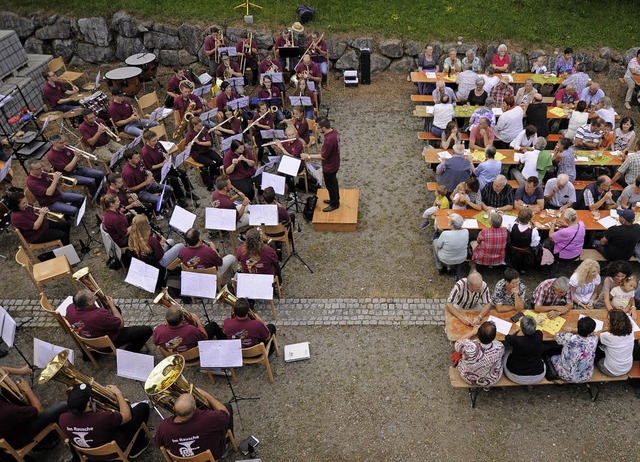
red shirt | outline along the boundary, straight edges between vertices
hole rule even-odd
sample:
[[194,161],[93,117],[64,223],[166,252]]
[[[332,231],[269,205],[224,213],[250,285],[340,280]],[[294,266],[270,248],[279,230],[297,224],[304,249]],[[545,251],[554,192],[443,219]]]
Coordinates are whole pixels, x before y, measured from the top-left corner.
[[[52,147],[47,154],[47,159],[54,170],[65,173],[70,173],[65,171],[65,167],[73,160],[74,156],[73,152],[69,149],[65,148],[63,151],[59,151]],[[76,166],[72,172],[77,170],[77,166]]]
[[128,162],[126,162],[122,169],[121,175],[124,182],[127,187],[130,188],[134,187],[145,181],[147,178],[146,170],[142,161],[135,166],[134,166]]
[[[216,77],[220,78],[224,78],[224,75],[225,67],[224,63],[222,63],[216,67]],[[230,61],[229,65],[230,69],[234,72],[239,73],[241,72],[241,70],[238,63],[234,61]],[[231,76],[234,77],[236,76]]]
[[59,100],[66,97],[66,91],[64,87],[57,81],[52,87],[48,82],[43,85],[43,91],[46,102],[50,109],[53,109],[57,105]]
[[49,221],[45,218],[37,231],[32,227],[39,216],[30,208],[23,210],[12,211],[10,216],[11,224],[21,232],[27,242],[33,243],[39,239],[46,231],[49,227]]
[[260,74],[266,74],[269,70],[271,68],[275,66],[277,69],[276,73],[277,72],[282,72],[282,67],[279,61],[277,60],[272,59],[270,63],[265,59],[260,62],[258,68]]
[[182,79],[180,79],[175,75],[170,79],[167,85],[167,92],[175,93],[176,94],[180,94],[179,87],[179,86],[182,81],[188,81],[193,83],[193,82],[188,76],[186,73]]
[[[281,143],[283,147],[292,157],[300,158],[304,147],[303,142],[299,139],[295,139],[295,140]],[[304,166],[304,160],[301,164],[301,166]]]
[[87,412],[77,415],[70,412],[63,413],[59,418],[59,424],[62,430],[67,436],[72,444],[81,447],[98,447],[113,441],[115,438],[121,448],[126,446],[129,442],[127,441],[119,441],[117,429],[122,423],[123,418],[119,412],[109,411],[102,412]]
[[286,208],[282,205],[278,203],[276,203],[277,207],[278,217],[278,221],[281,223],[287,224],[291,221],[291,217],[288,212]]
[[509,56],[505,54],[503,59],[501,59],[499,54],[497,54],[492,58],[492,62],[491,62],[493,66],[501,67],[505,65],[509,65],[510,64],[510,60]]
[[191,93],[186,99],[181,96],[174,99],[174,110],[179,113],[180,118],[183,118],[185,110],[186,110],[191,102],[195,103],[195,110],[202,110],[203,106],[202,102],[199,97]]
[[[268,274],[275,275],[276,273],[275,265],[278,264],[278,258],[276,252],[272,247],[265,245],[259,256],[258,261],[253,267],[253,274]],[[245,253],[245,247],[244,245],[238,248],[236,256],[242,266],[242,272],[249,273],[247,262],[253,258]]]
[[270,332],[263,322],[257,320],[253,320],[249,318],[240,319],[236,317],[231,317],[224,320],[223,330],[229,339],[241,339],[242,348],[249,348],[258,344],[263,341],[267,341],[270,336]]
[[269,94],[269,92],[266,88],[262,87],[260,89],[258,92],[258,98],[263,99],[267,99],[280,98],[282,97],[281,92],[279,88],[275,86],[271,86],[271,94]]
[[129,199],[127,195],[124,191],[123,189],[122,189],[118,191],[117,192],[110,187],[109,187],[106,194],[111,194],[116,196],[119,200],[121,204],[121,207],[126,207],[129,203]]
[[52,196],[46,196],[46,191],[52,183],[52,180],[49,175],[44,173],[38,178],[29,174],[26,179],[26,186],[35,196],[40,206],[44,207],[52,204],[60,200],[61,194],[57,187]]
[[[198,137],[198,141],[205,142],[211,142],[212,144],[210,147],[200,145],[195,143],[191,146],[190,157],[195,158],[195,156],[206,153],[208,150],[212,149],[213,144],[212,140],[211,136],[206,126],[200,133]],[[194,130],[190,129],[186,136],[186,144],[188,144],[195,138],[198,133]]]
[[146,144],[142,147],[141,154],[142,162],[147,170],[151,170],[154,175],[155,181],[160,181],[162,167],[152,170],[152,166],[162,163],[164,160],[164,151],[161,144],[157,143],[154,148],[153,148]]
[[[327,58],[319,53],[315,53],[311,55],[311,57],[312,61],[316,63],[326,62]],[[325,40],[321,40],[317,46],[316,48],[321,50],[324,52],[328,51],[327,50],[327,45]],[[310,40],[307,45],[308,49],[314,41]]]
[[238,96],[235,92],[231,91],[231,95],[232,96],[228,97],[225,92],[220,93],[216,98],[216,106],[219,112],[222,113],[224,108],[224,106],[228,105],[229,102],[235,100]]
[[133,114],[133,109],[130,103],[124,98],[120,104],[114,101],[111,102],[108,109],[109,116],[110,116],[114,123],[127,119]]
[[[230,174],[228,176],[230,180],[238,180],[247,178],[251,178],[255,172],[255,167],[249,167],[246,162],[240,160],[235,166],[234,171]],[[223,163],[225,170],[232,164],[232,160],[240,157],[229,149],[224,156]],[[244,153],[244,157],[250,160],[255,161],[255,157],[249,148],[245,148]]]
[[222,265],[223,261],[219,254],[211,248],[205,244],[201,244],[196,247],[190,247],[186,246],[180,250],[179,257],[182,263],[186,266],[193,269],[204,269],[214,267],[218,267]]
[[308,74],[314,77],[318,78],[322,77],[322,74],[320,69],[318,65],[312,61],[312,62],[308,67],[303,63],[302,62],[296,66],[295,71],[297,73],[302,73],[306,71],[308,72]]
[[198,346],[198,341],[207,340],[207,336],[196,327],[190,324],[184,323],[178,326],[171,326],[166,324],[162,324],[156,327],[153,334],[153,340],[154,344],[160,346],[170,352],[175,353],[181,353]]
[[32,441],[33,435],[29,434],[26,429],[34,420],[38,415],[38,410],[32,406],[17,405],[7,402],[3,399],[0,399],[0,427],[0,436],[15,448],[21,448]]
[[95,305],[84,310],[77,310],[73,302],[67,308],[65,317],[75,332],[82,337],[87,338],[95,338],[107,335],[113,340],[117,337],[121,327],[121,320],[106,309],[99,308]]
[[310,137],[308,123],[304,115],[301,119],[294,118],[293,125],[297,129],[299,137],[303,139],[305,143],[309,143]]
[[[88,140],[93,137],[97,133],[98,129],[98,124],[102,124],[106,126],[105,121],[99,118],[96,118],[95,122],[92,126],[83,121],[79,127],[82,137],[89,145]],[[109,137],[105,131],[98,139],[94,145],[90,146],[92,150],[99,147],[109,144]]]
[[477,240],[478,244],[473,253],[473,261],[481,265],[497,265],[504,261],[505,257],[508,233],[506,228],[487,228],[481,230]]
[[129,225],[127,218],[121,211],[112,211],[108,210],[102,213],[103,222],[102,224],[105,230],[119,247],[128,247],[128,242],[127,229]]
[[276,50],[278,49],[276,48],[285,47],[288,39],[288,36],[284,36],[280,35],[275,39],[274,48]]
[[224,453],[226,448],[226,434],[229,417],[226,412],[219,410],[203,410],[197,409],[189,420],[178,423],[174,422],[175,417],[169,417],[163,420],[157,427],[154,439],[155,446],[163,446],[175,455],[188,456],[199,454],[209,449],[217,461]]
[[214,208],[228,209],[231,210],[237,210],[236,206],[233,200],[227,195],[221,194],[219,191],[215,190],[212,194],[211,198],[211,202]]
[[340,166],[339,133],[334,129],[332,129],[324,135],[321,152],[322,160],[322,168],[324,173],[334,173],[338,171]]

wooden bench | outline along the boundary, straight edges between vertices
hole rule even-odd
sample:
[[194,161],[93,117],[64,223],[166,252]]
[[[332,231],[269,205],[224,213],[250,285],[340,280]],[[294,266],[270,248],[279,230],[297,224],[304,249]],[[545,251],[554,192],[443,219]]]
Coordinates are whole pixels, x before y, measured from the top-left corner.
[[633,364],[632,368],[629,372],[628,375],[629,379],[640,379],[640,361],[634,361]]
[[[439,137],[430,132],[428,132],[422,131],[417,134],[419,140],[441,141],[441,137]],[[465,133],[461,133],[461,138],[464,142],[469,140],[469,134]]]
[[[592,401],[596,401],[598,397],[600,389],[600,385],[605,382],[624,381],[630,377],[626,374],[621,376],[613,377],[605,375],[595,366],[593,376],[586,384],[590,394]],[[449,372],[451,386],[455,388],[467,388],[471,402],[472,408],[475,408],[477,397],[482,387],[469,384],[462,379],[459,372],[456,368],[451,366]],[[499,381],[488,388],[503,387],[511,387],[524,386],[511,381],[503,374]],[[571,385],[570,383],[559,380],[551,381],[544,379],[543,380],[529,386],[556,385]]]
[[[580,180],[573,183],[576,191],[584,190],[585,187],[592,183],[592,182],[585,180]],[[438,182],[428,182],[427,187],[428,191],[435,192],[438,186]],[[611,191],[621,191],[622,187],[618,183],[614,183],[611,187]],[[516,180],[508,180],[508,184],[516,189],[520,186]],[[585,258],[591,258],[590,256]]]
[[[598,261],[607,261],[603,255],[601,253],[594,249],[584,249],[579,257],[580,261],[584,261],[586,259],[592,259]],[[632,256],[629,260],[630,261],[638,261],[636,257]]]
[[[434,100],[432,95],[428,95],[412,94],[411,96],[411,100],[412,102],[425,103],[429,103],[433,104]],[[456,99],[456,103],[462,103],[462,101]]]

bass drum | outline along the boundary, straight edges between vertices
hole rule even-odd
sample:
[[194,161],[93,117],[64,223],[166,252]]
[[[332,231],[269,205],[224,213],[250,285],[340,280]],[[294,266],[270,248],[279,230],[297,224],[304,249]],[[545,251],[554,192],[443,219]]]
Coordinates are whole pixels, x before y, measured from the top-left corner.
[[137,95],[142,89],[142,82],[141,78],[142,70],[137,67],[124,67],[111,70],[105,74],[105,79],[110,90],[117,86],[126,96],[133,97]]
[[142,81],[148,82],[156,78],[158,67],[158,62],[155,54],[146,52],[142,52],[128,57],[124,62],[129,66],[140,68],[142,72],[141,77]]

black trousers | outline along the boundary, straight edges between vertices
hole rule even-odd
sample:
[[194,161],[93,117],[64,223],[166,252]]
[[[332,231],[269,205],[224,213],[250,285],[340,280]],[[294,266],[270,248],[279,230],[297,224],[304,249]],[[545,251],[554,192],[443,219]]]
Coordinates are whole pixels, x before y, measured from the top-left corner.
[[132,326],[122,328],[113,343],[117,347],[127,344],[126,350],[134,352],[139,352],[144,346],[146,342],[151,336],[153,332],[152,328],[148,326]]
[[203,176],[203,181],[208,188],[212,187],[213,185],[214,178],[218,176],[219,168],[223,165],[223,161],[219,154],[216,153],[213,149],[209,149],[206,153],[195,155],[194,159],[198,162],[205,165],[205,167],[202,172]]
[[329,173],[323,171],[323,176],[325,184],[329,194],[330,206],[339,206],[340,204],[339,185],[337,177],[337,172]]
[[69,241],[70,225],[68,221],[57,222],[49,221],[49,227],[43,234],[40,238],[36,239],[33,243],[42,243],[60,239],[64,245],[68,245],[71,242]]
[[214,339],[219,340],[226,340],[227,336],[219,325],[215,322],[210,322],[204,326],[205,331],[207,332],[207,336],[210,341]]
[[254,186],[258,189],[259,195],[262,192],[260,187],[261,183],[261,174],[256,177],[237,180],[232,180],[232,185],[241,192],[251,201],[253,201],[255,194]]

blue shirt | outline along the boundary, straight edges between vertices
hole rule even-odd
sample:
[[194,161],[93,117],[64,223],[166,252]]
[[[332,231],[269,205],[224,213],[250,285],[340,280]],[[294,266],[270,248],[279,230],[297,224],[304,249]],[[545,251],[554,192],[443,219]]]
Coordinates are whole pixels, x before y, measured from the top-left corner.
[[[452,88],[448,87],[445,87],[444,92],[445,94],[449,96],[449,104],[455,104],[456,102],[456,96]],[[432,92],[432,96],[434,100],[434,104],[439,102],[440,95],[437,88]]]
[[573,146],[570,148],[562,152],[562,158],[558,165],[558,169],[557,173],[558,175],[563,173],[569,175],[569,180],[572,184],[576,178],[575,158]]
[[528,195],[525,190],[525,185],[521,185],[515,192],[514,201],[522,200],[524,204],[531,205],[536,205],[537,201],[544,198],[544,193],[542,188],[538,185],[534,191],[532,195]]
[[554,72],[558,72],[560,74],[571,74],[573,71],[574,63],[574,59],[572,56],[568,64],[565,60],[563,55],[557,59],[556,64],[554,68]]
[[502,165],[501,161],[495,160],[487,160],[479,164],[475,169],[474,174],[478,178],[480,185],[480,189],[482,190],[486,184],[493,182],[495,180],[496,176],[500,174]]

